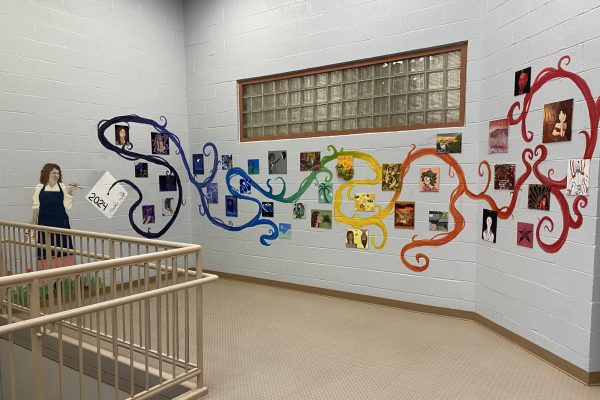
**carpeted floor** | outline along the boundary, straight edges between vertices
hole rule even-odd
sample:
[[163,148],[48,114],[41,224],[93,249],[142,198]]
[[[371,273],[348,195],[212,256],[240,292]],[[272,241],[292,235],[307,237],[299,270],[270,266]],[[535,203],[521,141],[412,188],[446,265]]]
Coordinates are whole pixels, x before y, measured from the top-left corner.
[[204,287],[205,364],[205,383],[209,390],[206,400],[294,400],[325,399],[329,400],[374,399],[477,399],[543,400],[560,399],[600,399],[600,387],[588,387],[474,322],[419,313],[259,285],[221,279]]

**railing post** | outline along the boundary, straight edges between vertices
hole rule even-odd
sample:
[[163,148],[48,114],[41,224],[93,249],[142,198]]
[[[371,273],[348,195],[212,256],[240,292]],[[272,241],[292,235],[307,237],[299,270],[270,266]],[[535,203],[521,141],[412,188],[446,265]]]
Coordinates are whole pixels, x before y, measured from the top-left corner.
[[[196,355],[197,359],[196,362],[200,372],[197,377],[197,388],[200,389],[204,387],[203,380],[204,373],[203,358],[203,285],[199,285],[195,287],[196,295],[196,301],[195,306],[196,316],[196,349],[197,353]],[[203,259],[202,248],[196,254],[196,279],[202,279]],[[186,270],[188,267],[186,264]]]
[[[38,400],[43,400],[43,386],[44,382],[43,369],[43,345],[42,341],[43,337],[43,327],[31,329],[31,351],[32,361],[31,378],[33,381],[33,399]],[[30,314],[31,318],[35,318],[40,317],[40,296],[39,291],[40,287],[38,279],[34,279],[30,286]]]
[[5,263],[4,252],[4,226],[0,227],[0,276],[6,276],[6,271],[4,261]]

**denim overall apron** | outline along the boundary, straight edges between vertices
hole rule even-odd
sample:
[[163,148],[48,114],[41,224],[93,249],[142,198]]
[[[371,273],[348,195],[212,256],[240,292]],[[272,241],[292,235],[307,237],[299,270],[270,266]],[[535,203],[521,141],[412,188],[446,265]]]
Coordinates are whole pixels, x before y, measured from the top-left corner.
[[[57,183],[59,186],[59,192],[46,191],[44,186],[40,192],[39,197],[40,204],[38,218],[38,225],[70,229],[69,219],[64,206],[64,193],[59,183]],[[50,233],[50,245],[69,249],[73,249],[72,238],[70,235]],[[66,256],[70,254],[68,251],[51,250],[51,258]],[[46,246],[37,249],[37,259],[42,260],[46,259]],[[38,231],[38,236],[37,240],[38,244],[46,244],[45,232]]]

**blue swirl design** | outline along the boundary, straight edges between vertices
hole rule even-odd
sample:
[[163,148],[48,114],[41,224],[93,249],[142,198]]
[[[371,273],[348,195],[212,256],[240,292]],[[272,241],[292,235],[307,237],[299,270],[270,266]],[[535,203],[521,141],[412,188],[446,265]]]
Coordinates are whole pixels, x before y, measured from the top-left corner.
[[[134,115],[125,115],[98,122],[98,137],[102,145],[109,150],[130,161],[142,160],[168,168],[167,174],[175,177],[176,187],[178,193],[175,210],[173,214],[165,226],[158,232],[145,231],[136,225],[133,218],[134,212],[143,200],[143,195],[140,189],[134,183],[127,179],[118,179],[115,183],[124,183],[136,191],[138,198],[129,209],[129,220],[132,227],[137,233],[146,238],[157,238],[163,235],[173,224],[179,213],[181,206],[185,205],[180,177],[174,167],[167,161],[158,155],[147,155],[133,151],[133,144],[129,143],[125,146],[114,146],[105,136],[105,132],[110,126],[120,123],[136,123],[150,126],[157,132],[168,136],[175,149],[175,154],[181,157],[189,180],[198,192],[200,200],[198,207],[199,214],[206,217],[214,226],[230,231],[241,231],[248,228],[264,225],[268,227],[268,233],[262,234],[259,239],[260,243],[265,246],[269,246],[271,241],[277,239],[279,232],[279,228],[272,220],[262,218],[262,202],[232,186],[231,179],[237,177],[245,180],[244,184],[246,189],[254,187],[259,194],[270,200],[283,203],[296,203],[317,179],[318,173],[326,173],[325,182],[331,181],[333,175],[331,170],[324,167],[328,162],[337,158],[338,151],[332,146],[328,146],[333,154],[322,158],[320,170],[311,172],[301,183],[297,191],[286,197],[287,186],[284,179],[280,177],[267,180],[265,189],[252,179],[246,171],[238,167],[233,167],[226,172],[226,183],[229,194],[236,196],[240,200],[245,200],[255,204],[256,214],[244,224],[236,225],[231,221],[226,222],[211,214],[209,199],[216,189],[214,181],[219,165],[224,163],[219,158],[218,150],[214,143],[208,142],[203,146],[202,153],[205,158],[212,157],[213,162],[208,174],[203,180],[197,180],[194,174],[193,161],[189,162],[181,145],[180,139],[166,128],[167,122],[165,117],[161,115],[162,124],[150,119]],[[281,189],[278,193],[274,193],[274,183],[281,185]]]

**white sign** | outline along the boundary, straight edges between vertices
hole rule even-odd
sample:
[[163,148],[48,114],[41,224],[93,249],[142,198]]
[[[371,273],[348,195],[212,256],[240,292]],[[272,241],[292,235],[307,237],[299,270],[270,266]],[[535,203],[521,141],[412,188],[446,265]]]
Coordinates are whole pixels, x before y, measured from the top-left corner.
[[[112,189],[109,188],[117,181],[107,170],[105,173],[86,196],[86,198],[92,205],[103,213],[106,217],[111,218],[123,202],[128,193],[121,184],[116,184]],[[110,194],[108,193],[110,189]]]

